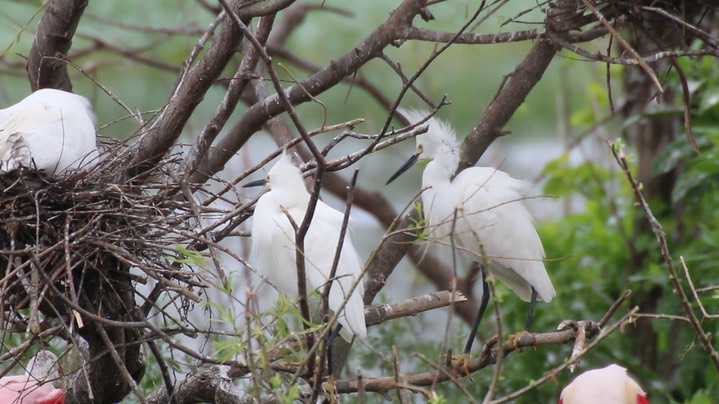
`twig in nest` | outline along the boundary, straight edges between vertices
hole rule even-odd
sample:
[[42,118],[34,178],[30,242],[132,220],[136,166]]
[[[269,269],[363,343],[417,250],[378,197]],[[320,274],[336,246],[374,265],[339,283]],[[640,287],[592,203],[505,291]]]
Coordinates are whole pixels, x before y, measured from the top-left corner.
[[[104,146],[106,158],[90,170],[72,172],[57,178],[48,178],[34,170],[24,169],[0,175],[0,245],[8,246],[0,250],[0,267],[5,268],[0,280],[4,291],[0,299],[0,311],[16,313],[12,318],[4,317],[0,327],[7,330],[10,320],[15,324],[25,323],[37,335],[41,315],[48,319],[61,318],[66,324],[69,315],[82,330],[88,321],[96,321],[83,313],[92,313],[78,298],[82,290],[88,291],[94,307],[103,307],[102,316],[116,322],[133,317],[134,298],[126,290],[133,290],[131,267],[141,269],[161,284],[163,292],[195,303],[201,299],[190,290],[202,284],[194,273],[180,270],[185,266],[180,264],[170,269],[174,255],[182,255],[168,246],[188,242],[182,230],[191,231],[195,229],[188,220],[178,222],[176,218],[189,210],[189,204],[175,197],[179,187],[164,180],[180,160],[178,156],[169,156],[139,183],[120,174],[123,162],[117,157],[124,145],[117,143]],[[36,282],[27,282],[27,278],[40,279],[44,288],[35,287]],[[27,307],[32,307],[29,316],[20,314]],[[188,311],[191,304],[184,304]]]

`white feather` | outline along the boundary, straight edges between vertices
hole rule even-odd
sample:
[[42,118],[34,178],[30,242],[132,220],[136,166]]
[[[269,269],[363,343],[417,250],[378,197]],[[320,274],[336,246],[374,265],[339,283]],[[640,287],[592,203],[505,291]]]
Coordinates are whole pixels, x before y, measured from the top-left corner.
[[[296,268],[295,231],[283,210],[289,213],[296,225],[300,226],[304,218],[310,197],[304,185],[299,169],[294,166],[287,155],[283,155],[266,176],[270,190],[258,200],[253,217],[250,262],[272,281],[291,299],[298,296]],[[337,319],[342,326],[341,337],[350,342],[353,335],[366,336],[363,299],[363,283],[358,281],[362,268],[361,262],[348,231],[345,236],[334,280],[329,295],[329,308],[335,312],[348,300]],[[305,267],[308,289],[322,291],[328,282],[344,215],[319,200],[304,242],[305,250]]]
[[[464,170],[452,180],[451,179],[458,167],[459,157],[456,145],[456,135],[451,126],[435,118],[430,118],[428,131],[416,138],[419,160],[430,160],[423,173],[422,184],[424,190],[421,196],[427,223],[430,227],[430,238],[444,239],[450,236],[455,207],[458,216],[454,231],[456,243],[472,260],[484,263],[483,253],[489,263],[489,270],[525,301],[530,301],[532,286],[537,292],[539,300],[549,302],[556,294],[543,262],[545,256],[543,247],[534,225],[532,216],[522,202],[528,196],[530,188],[528,183],[513,178],[500,170],[484,167],[472,167]],[[429,114],[419,111],[400,111],[414,124]]]
[[30,95],[18,103],[0,111],[0,172],[8,172],[22,167],[29,168],[36,168],[50,174],[59,174],[69,170],[76,170],[94,163],[98,156],[96,141],[94,117],[90,103],[84,97],[67,92],[51,89],[41,89]]

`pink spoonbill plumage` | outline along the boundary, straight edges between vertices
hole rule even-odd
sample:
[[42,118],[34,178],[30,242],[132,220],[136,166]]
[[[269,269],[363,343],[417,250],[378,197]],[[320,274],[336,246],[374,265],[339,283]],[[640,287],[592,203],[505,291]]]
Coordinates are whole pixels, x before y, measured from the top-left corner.
[[0,403],[5,404],[63,404],[64,400],[64,390],[53,387],[53,382],[57,382],[59,378],[57,357],[49,351],[41,350],[30,360],[27,366],[27,370],[24,375],[6,376],[0,379]]
[[649,404],[647,395],[638,383],[628,375],[626,369],[616,364],[612,364],[604,368],[589,370],[581,374],[562,390],[558,404]]

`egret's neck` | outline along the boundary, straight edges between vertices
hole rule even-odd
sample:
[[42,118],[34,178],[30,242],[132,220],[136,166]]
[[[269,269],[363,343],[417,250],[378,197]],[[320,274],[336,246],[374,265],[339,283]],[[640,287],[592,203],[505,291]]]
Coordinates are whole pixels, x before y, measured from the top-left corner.
[[303,182],[296,183],[290,182],[291,183],[282,184],[285,186],[274,188],[272,191],[275,195],[276,200],[284,207],[287,209],[298,208],[306,208],[309,202],[310,196],[306,189]]
[[421,196],[425,212],[425,217],[431,225],[435,225],[442,221],[450,212],[454,207],[458,201],[454,192],[452,192],[451,179],[455,172],[458,164],[446,159],[436,159],[429,162],[424,170],[422,178],[423,192]]
[[459,164],[459,157],[456,148],[452,145],[444,144],[438,151],[432,160],[427,165],[423,173],[423,187],[433,187],[437,193],[441,191],[436,188],[450,185],[452,176],[455,174]]
[[454,207],[457,202],[455,193],[451,190],[451,180],[458,167],[459,161],[458,155],[454,146],[447,144],[443,144],[435,154],[434,158],[428,163],[423,172],[422,181],[423,192],[421,196],[425,212],[425,217],[431,225],[435,225],[444,219]]
[[451,177],[454,171],[434,160],[428,163],[423,172],[422,181],[423,188],[431,187],[436,192],[442,192],[442,188],[448,187],[451,183]]

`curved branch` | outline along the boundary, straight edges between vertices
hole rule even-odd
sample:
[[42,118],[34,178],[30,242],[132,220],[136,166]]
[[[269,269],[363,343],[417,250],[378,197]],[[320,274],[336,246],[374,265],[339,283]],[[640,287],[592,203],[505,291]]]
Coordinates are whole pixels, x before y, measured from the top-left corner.
[[479,34],[470,32],[459,35],[455,32],[443,32],[414,27],[410,27],[406,32],[404,39],[443,43],[447,43],[451,41],[456,44],[484,44],[507,43],[535,40],[545,33],[544,28],[538,29],[517,31],[515,32],[506,32],[487,34]]
[[640,184],[635,180],[625,155],[622,149],[616,146],[610,145],[614,156],[617,162],[626,176],[631,186],[637,200],[644,213],[653,233],[655,234],[662,258],[666,267],[670,280],[691,325],[701,343],[703,348],[709,356],[717,372],[719,372],[719,353],[714,348],[712,344],[711,337],[703,328],[701,322],[697,317],[679,278],[668,246],[663,228],[654,215],[642,192]]

